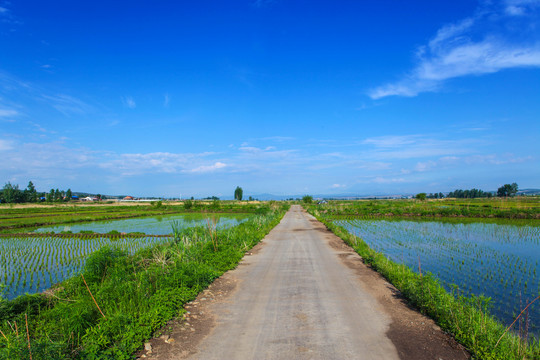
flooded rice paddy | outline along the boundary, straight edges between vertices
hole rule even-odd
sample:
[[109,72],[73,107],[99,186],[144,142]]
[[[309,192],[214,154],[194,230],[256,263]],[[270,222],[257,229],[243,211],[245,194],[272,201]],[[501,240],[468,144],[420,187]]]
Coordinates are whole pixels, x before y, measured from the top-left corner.
[[[187,215],[177,215],[85,223],[67,226],[43,227],[36,232],[70,232],[90,231],[100,234],[116,231],[123,234],[113,238],[92,234],[77,235],[72,237],[65,235],[50,235],[36,234],[36,236],[0,236],[0,293],[4,298],[11,299],[23,294],[42,292],[55,284],[78,274],[84,266],[87,256],[105,246],[122,249],[132,253],[138,250],[172,240],[173,226],[178,229],[197,226],[205,226],[212,217],[218,229],[234,226],[248,219],[251,215],[241,214],[226,214],[212,215],[191,214]],[[134,232],[144,233],[149,235],[138,236],[128,235]]]
[[222,227],[235,226],[251,217],[247,214],[178,214],[171,215],[115,220],[102,221],[54,226],[50,226],[38,228],[35,232],[41,233],[56,232],[70,232],[77,233],[83,231],[89,231],[97,233],[107,233],[113,231],[117,231],[121,233],[128,233],[137,232],[155,235],[167,235],[172,233],[172,225],[176,224],[182,227],[186,227],[205,226],[210,216],[217,221],[217,226]]
[[[446,289],[462,295],[475,294],[491,297],[491,312],[508,326],[526,305],[540,294],[540,227],[536,226],[487,223],[454,223],[434,221],[360,220],[344,220],[336,219],[335,222],[361,238],[372,248],[383,253],[393,261],[405,264],[415,271],[429,271],[439,278]],[[529,308],[529,331],[537,335],[540,333],[540,306],[538,302]]]

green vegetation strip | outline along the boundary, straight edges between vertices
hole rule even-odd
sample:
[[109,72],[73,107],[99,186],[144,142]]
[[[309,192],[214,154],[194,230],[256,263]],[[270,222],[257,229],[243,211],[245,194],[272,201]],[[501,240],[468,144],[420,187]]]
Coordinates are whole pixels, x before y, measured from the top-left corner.
[[123,219],[164,215],[195,213],[260,213],[266,207],[253,203],[248,203],[217,201],[210,202],[194,201],[187,201],[182,205],[170,205],[159,202],[154,204],[123,206],[96,205],[90,206],[57,206],[33,208],[13,208],[0,206],[0,233],[20,233],[34,231],[37,227],[96,221]]
[[362,257],[364,262],[380,273],[390,282],[416,307],[423,313],[431,317],[446,331],[452,334],[458,341],[469,349],[476,358],[483,359],[540,359],[540,341],[536,339],[528,339],[526,335],[521,337],[509,331],[492,316],[488,314],[489,300],[482,296],[455,296],[444,289],[439,280],[430,273],[419,274],[414,272],[407,266],[393,262],[384,255],[371,249],[363,240],[325,218],[317,209],[311,208],[310,213],[327,226],[328,229],[341,238],[357,252]]
[[490,218],[533,219],[540,219],[540,197],[515,197],[517,198],[469,199],[451,199],[420,201],[416,200],[367,200],[345,201],[330,201],[326,204],[318,206],[320,213],[335,215],[347,215],[373,217],[394,217],[467,217]]
[[[173,241],[140,251],[132,255],[118,249],[104,248],[88,258],[83,273],[60,284],[46,294],[24,295],[10,301],[0,300],[0,359],[131,359],[134,352],[141,348],[143,343],[171,319],[182,314],[184,304],[193,299],[215,279],[238,264],[245,252],[259,242],[281,219],[287,206],[275,206],[265,215],[257,216],[235,227],[218,230],[210,220],[207,226],[175,231]],[[28,322],[28,333],[26,326],[26,317]]]

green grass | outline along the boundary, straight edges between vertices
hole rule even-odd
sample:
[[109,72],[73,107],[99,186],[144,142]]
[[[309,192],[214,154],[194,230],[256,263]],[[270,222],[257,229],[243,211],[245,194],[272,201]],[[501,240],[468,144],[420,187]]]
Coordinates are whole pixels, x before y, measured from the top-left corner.
[[321,213],[333,215],[347,215],[371,217],[386,217],[390,216],[417,217],[471,217],[494,218],[531,219],[540,219],[540,197],[516,197],[512,198],[472,199],[450,199],[419,201],[415,200],[367,200],[345,201],[330,201],[326,204],[316,206]]
[[230,202],[223,201],[213,202],[194,201],[188,210],[184,205],[169,205],[165,203],[160,206],[148,204],[144,205],[118,205],[98,204],[90,206],[86,205],[53,205],[42,207],[11,207],[7,205],[0,206],[0,233],[18,233],[31,232],[39,227],[84,222],[145,217],[170,214],[218,212],[229,213],[256,213],[269,207],[263,204],[249,204],[230,201]]
[[[0,301],[0,328],[4,335],[0,335],[0,359],[29,359],[31,354],[33,359],[131,359],[134,352],[141,348],[144,342],[171,319],[182,314],[184,305],[224,272],[235,267],[246,251],[260,241],[280,220],[286,209],[274,207],[264,215],[257,216],[235,227],[216,231],[212,226],[193,228],[176,231],[174,241],[142,250],[132,255],[117,249],[103,248],[89,258],[81,276],[76,276],[58,285],[51,295],[39,294],[22,296],[10,301]],[[26,315],[28,319],[29,349],[26,331]]]
[[445,290],[437,278],[429,273],[420,274],[413,271],[408,267],[390,260],[382,254],[371,249],[363,240],[352,234],[342,227],[335,224],[317,209],[311,208],[310,212],[326,225],[333,232],[351,246],[363,258],[364,262],[372,267],[386,278],[416,307],[423,313],[434,319],[444,330],[449,332],[461,343],[469,349],[475,358],[484,359],[540,359],[540,340],[523,338],[511,332],[505,332],[505,326],[498,322],[493,316],[489,315],[487,310],[489,303],[487,298],[473,296],[465,297],[455,293],[450,293]]

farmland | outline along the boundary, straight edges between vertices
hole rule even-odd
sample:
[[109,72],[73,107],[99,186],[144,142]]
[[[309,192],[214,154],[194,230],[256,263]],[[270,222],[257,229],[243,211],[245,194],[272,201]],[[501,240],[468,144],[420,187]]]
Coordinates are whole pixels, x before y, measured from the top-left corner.
[[[210,213],[199,214],[199,225],[204,217],[203,226],[188,226],[177,219],[170,224],[171,233],[167,235],[125,234],[116,231],[103,234],[92,233],[26,234],[5,234],[0,241],[4,258],[6,282],[19,290],[28,288],[33,293],[61,281],[44,293],[22,295],[10,301],[0,300],[0,358],[38,358],[103,358],[128,359],[135,350],[158,329],[170,319],[183,311],[182,306],[221,274],[237,264],[245,252],[257,243],[282,217],[286,207],[270,204],[251,206],[229,204],[220,208],[233,209],[235,222],[222,222]],[[17,324],[24,324],[28,318],[30,348],[17,329]],[[237,216],[240,212],[251,214],[243,220]],[[144,213],[137,209],[127,213]],[[219,216],[227,220],[222,211]],[[37,226],[27,226],[27,230]]]
[[[416,271],[430,272],[440,279],[448,291],[454,291],[458,295],[483,295],[492,298],[490,312],[497,316],[503,323],[510,324],[526,304],[534,299],[540,292],[540,227],[535,226],[486,223],[479,222],[471,223],[400,220],[349,220],[335,219],[335,223],[361,238],[373,249],[384,254],[393,261],[404,264]],[[540,304],[534,304],[529,308],[530,332],[538,335],[540,322]]]
[[322,208],[325,214],[382,217],[453,217],[484,218],[540,219],[540,197],[516,197],[514,198],[472,199],[445,199],[425,201],[403,200],[371,200],[349,201],[331,201]]
[[0,233],[22,233],[31,232],[40,227],[48,226],[74,224],[86,222],[101,221],[165,215],[193,213],[197,214],[206,213],[253,213],[261,207],[257,204],[213,201],[195,201],[189,207],[182,203],[169,204],[160,202],[141,204],[105,203],[101,204],[39,205],[19,205],[13,206],[4,204],[0,205]]
[[[14,210],[11,218],[5,210],[0,222],[5,230],[24,229],[27,233],[13,234],[0,234],[0,283],[3,287],[3,296],[9,300],[25,293],[41,292],[62,281],[81,272],[89,255],[106,246],[133,254],[138,250],[171,241],[173,232],[196,226],[207,226],[209,221],[218,229],[234,226],[248,219],[252,215],[245,213],[207,213],[196,212],[177,214],[170,213],[184,209],[180,207],[144,206],[137,207],[132,206],[120,207],[102,206],[56,207],[52,209],[46,208],[25,208]],[[229,205],[226,209],[235,210],[242,209],[246,212],[254,211],[248,207],[234,206]],[[112,218],[117,220],[81,221],[89,218]],[[31,222],[55,224],[36,228],[36,224]]]
[[540,260],[540,198],[461,200],[450,199],[430,201],[402,200],[360,201],[332,201],[327,204],[309,206],[310,212],[357,251],[363,259],[399,289],[412,305],[433,318],[479,358],[537,358],[540,354],[539,326],[540,322],[539,286]]

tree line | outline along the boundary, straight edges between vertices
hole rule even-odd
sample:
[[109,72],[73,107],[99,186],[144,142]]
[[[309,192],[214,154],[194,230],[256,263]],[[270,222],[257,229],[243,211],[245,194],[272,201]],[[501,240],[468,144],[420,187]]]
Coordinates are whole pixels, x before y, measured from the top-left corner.
[[[429,199],[455,198],[491,198],[496,195],[493,192],[488,192],[478,189],[474,188],[465,190],[461,189],[457,189],[448,193],[446,196],[441,192],[437,193],[432,193],[428,194],[424,193],[417,194],[415,197],[420,200]],[[497,197],[512,197],[516,195],[518,190],[518,184],[514,182],[515,183],[509,184],[504,184],[503,186],[499,187],[496,193]]]
[[8,181],[0,191],[0,203],[34,203],[42,201],[53,202],[71,201],[73,195],[71,189],[67,189],[66,191],[57,189],[52,189],[48,192],[38,192],[31,180],[25,189],[20,189],[18,184],[12,184]]

